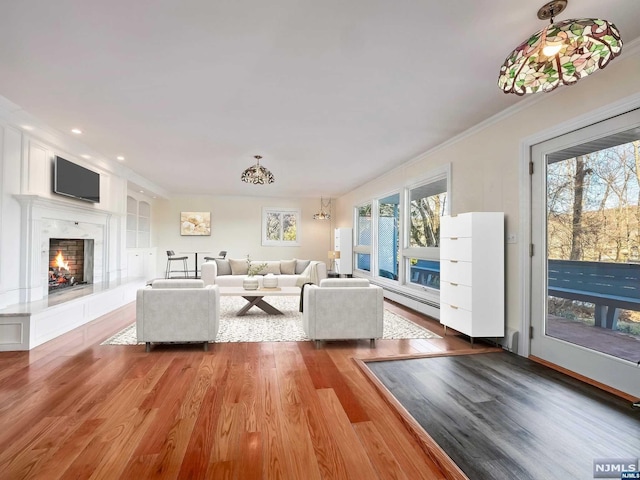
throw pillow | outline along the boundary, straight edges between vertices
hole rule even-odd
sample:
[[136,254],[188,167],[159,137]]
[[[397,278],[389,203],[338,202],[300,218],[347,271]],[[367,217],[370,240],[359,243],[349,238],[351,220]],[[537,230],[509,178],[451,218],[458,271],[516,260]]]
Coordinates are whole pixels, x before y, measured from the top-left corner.
[[309,265],[311,261],[309,260],[304,260],[296,259],[296,266],[295,273],[298,274],[302,274],[307,267]]
[[217,265],[217,274],[218,276],[225,275],[231,275],[232,273],[231,264],[230,266],[229,260],[223,259],[215,259],[215,261]]
[[246,259],[229,259],[230,266],[232,275],[246,275],[248,272],[248,264]]
[[296,263],[297,263],[296,259],[292,259],[294,260],[281,260],[280,263],[280,268],[281,274],[292,275],[296,274]]
[[260,270],[254,271],[255,276],[256,275],[265,275],[267,272],[267,262],[261,261],[251,261],[251,266],[252,268],[256,268],[262,265],[262,267]]
[[270,274],[279,275],[281,274],[281,266],[280,261],[268,261],[264,262],[260,262],[262,263],[266,263],[267,266],[261,272],[262,275]]

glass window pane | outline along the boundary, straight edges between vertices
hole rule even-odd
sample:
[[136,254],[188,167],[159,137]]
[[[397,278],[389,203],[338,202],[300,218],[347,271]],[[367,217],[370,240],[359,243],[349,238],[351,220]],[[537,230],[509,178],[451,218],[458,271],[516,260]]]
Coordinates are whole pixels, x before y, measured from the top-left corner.
[[266,227],[266,238],[269,240],[281,240],[281,227],[282,223],[281,218],[281,214],[270,212],[267,213],[266,222],[265,229]]
[[[637,363],[638,343],[640,336],[640,201],[640,142],[637,131],[625,132],[626,137],[636,140],[616,146],[621,134],[548,156],[547,161],[547,256],[548,292],[546,334],[593,350]],[[616,145],[595,151],[590,149],[599,145]],[[566,159],[566,151],[580,154]]]
[[399,262],[399,212],[400,194],[395,194],[378,201],[378,216],[378,273],[380,277],[398,280]]
[[356,268],[360,270],[369,271],[370,271],[370,254],[366,254],[358,253],[356,255]]
[[357,231],[356,245],[370,246],[372,238],[371,229],[371,203],[358,207]]
[[440,284],[440,262],[435,260],[427,260],[412,258],[408,260],[409,265],[408,272],[409,277],[408,280],[411,284],[437,289],[439,290]]
[[446,206],[446,195],[447,183],[446,178],[438,181],[427,184],[411,189],[409,193],[410,199],[410,229],[408,241],[407,243],[409,247],[438,247],[440,235],[440,217],[444,214]]
[[288,213],[283,215],[283,239],[286,241],[296,241],[297,237],[296,231],[296,215],[293,213]]

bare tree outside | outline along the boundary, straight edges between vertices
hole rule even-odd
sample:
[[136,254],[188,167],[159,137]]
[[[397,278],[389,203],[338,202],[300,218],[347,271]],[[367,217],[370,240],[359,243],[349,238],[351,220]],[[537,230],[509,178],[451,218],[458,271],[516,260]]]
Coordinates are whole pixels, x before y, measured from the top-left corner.
[[434,195],[413,199],[409,202],[411,210],[410,215],[411,223],[409,245],[411,247],[438,247],[440,242],[440,217],[443,215],[446,202],[446,193]]

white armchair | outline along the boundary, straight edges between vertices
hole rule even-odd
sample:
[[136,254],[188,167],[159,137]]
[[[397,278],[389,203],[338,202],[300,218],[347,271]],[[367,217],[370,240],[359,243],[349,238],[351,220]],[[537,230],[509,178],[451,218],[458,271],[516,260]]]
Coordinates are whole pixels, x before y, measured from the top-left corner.
[[220,296],[218,286],[212,285],[204,286],[203,280],[155,280],[151,285],[137,291],[136,316],[137,339],[146,343],[146,352],[150,351],[151,342],[204,342],[204,350],[208,350],[208,342],[215,340],[219,327]]
[[357,339],[370,339],[372,348],[375,345],[375,339],[383,337],[383,291],[381,287],[372,285],[365,279],[340,278],[322,280],[319,285],[307,285],[304,291],[303,328],[307,336],[318,345],[320,340]]

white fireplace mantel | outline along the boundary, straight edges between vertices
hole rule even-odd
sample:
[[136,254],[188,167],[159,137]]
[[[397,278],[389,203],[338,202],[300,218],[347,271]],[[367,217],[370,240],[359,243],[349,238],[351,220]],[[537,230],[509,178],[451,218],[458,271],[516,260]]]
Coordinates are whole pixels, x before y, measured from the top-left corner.
[[20,254],[20,302],[25,303],[41,299],[48,294],[49,242],[49,238],[73,238],[94,240],[94,283],[109,282],[109,258],[110,220],[114,213],[96,208],[94,204],[83,204],[78,201],[72,201],[35,195],[15,195],[16,200],[21,204],[21,221],[20,232],[23,248]]

